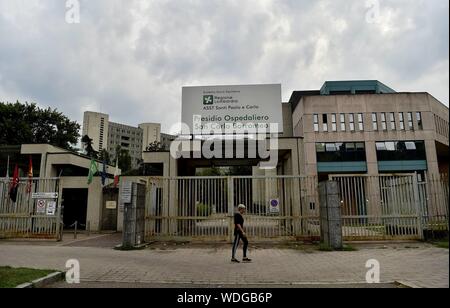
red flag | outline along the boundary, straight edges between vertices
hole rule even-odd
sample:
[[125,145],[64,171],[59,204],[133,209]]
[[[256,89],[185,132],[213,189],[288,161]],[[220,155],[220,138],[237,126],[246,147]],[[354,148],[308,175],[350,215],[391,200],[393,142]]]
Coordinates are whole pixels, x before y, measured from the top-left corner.
[[32,183],[33,173],[32,158],[30,154],[29,159],[29,163],[28,176],[27,193],[31,193],[32,189]]
[[118,157],[116,160],[116,166],[114,176],[114,186],[116,189],[119,183],[119,178]]
[[11,200],[15,203],[17,199],[18,188],[19,184],[19,169],[17,164],[16,163],[13,175],[13,178],[10,187],[9,195]]

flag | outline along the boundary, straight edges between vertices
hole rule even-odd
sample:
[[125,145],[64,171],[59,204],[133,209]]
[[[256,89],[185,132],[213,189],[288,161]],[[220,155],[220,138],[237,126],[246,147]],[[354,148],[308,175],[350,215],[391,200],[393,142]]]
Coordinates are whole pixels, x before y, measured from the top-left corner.
[[31,193],[32,190],[33,172],[32,158],[30,154],[29,158],[29,162],[28,177],[27,189],[27,193]]
[[116,188],[118,186],[119,182],[119,174],[118,161],[118,157],[116,160],[116,166],[114,176],[114,187]]
[[94,175],[98,172],[98,169],[97,164],[92,158],[89,170],[88,179],[88,185],[90,185],[92,183]]
[[9,182],[9,156],[8,154],[7,165],[6,172],[6,176],[5,176],[7,181]]
[[101,174],[101,178],[102,186],[105,186],[107,173],[106,172],[106,162],[107,161],[103,160],[103,169]]
[[11,200],[15,203],[17,200],[18,189],[19,183],[19,171],[18,166],[16,163],[13,175],[13,179],[10,186],[9,195]]

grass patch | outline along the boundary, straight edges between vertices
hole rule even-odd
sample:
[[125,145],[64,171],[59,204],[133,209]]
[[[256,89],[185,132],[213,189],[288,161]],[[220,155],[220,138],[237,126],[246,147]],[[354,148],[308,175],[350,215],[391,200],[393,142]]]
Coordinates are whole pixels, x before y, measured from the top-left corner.
[[447,241],[437,241],[439,242],[435,242],[432,244],[439,248],[449,249],[449,242]]
[[14,288],[19,285],[25,283],[44,277],[56,271],[54,270],[41,270],[25,268],[0,267],[0,288]]

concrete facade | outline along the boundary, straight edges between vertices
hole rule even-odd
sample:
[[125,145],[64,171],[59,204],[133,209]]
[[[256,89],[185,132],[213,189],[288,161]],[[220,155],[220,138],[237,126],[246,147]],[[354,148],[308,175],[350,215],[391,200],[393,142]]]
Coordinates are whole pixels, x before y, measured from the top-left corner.
[[[51,145],[45,144],[25,144],[21,146],[21,155],[41,155],[41,163],[39,167],[40,171],[40,178],[49,178],[60,177],[59,192],[61,196],[64,189],[86,189],[88,192],[86,201],[87,205],[86,221],[89,225],[91,231],[101,231],[101,223],[103,199],[103,187],[99,176],[96,176],[90,186],[87,182],[88,172],[91,161],[91,159]],[[81,176],[65,176],[57,173],[61,168],[75,168],[79,170],[84,170],[85,175]],[[111,184],[115,170],[115,166],[106,165],[106,172],[108,177],[106,185]],[[99,170],[102,170],[102,164],[98,161]],[[59,206],[61,205],[61,199]]]
[[108,143],[109,115],[101,113],[91,112],[85,112],[83,119],[82,136],[88,135],[92,140],[92,145],[95,150],[100,152],[104,149],[107,149]]
[[[293,113],[294,136],[303,137],[303,148],[302,171],[308,175],[317,175],[318,171],[317,162],[316,143],[357,142],[365,142],[367,170],[368,175],[377,175],[379,171],[379,163],[377,159],[376,142],[389,141],[425,141],[427,171],[433,173],[439,173],[439,168],[437,156],[437,143],[448,148],[449,142],[444,129],[440,135],[437,129],[436,115],[447,120],[449,115],[448,108],[427,93],[387,93],[385,94],[325,95],[305,96],[300,98]],[[359,129],[358,115],[363,114],[363,130]],[[345,117],[345,131],[341,131],[341,114]],[[378,129],[374,129],[372,118],[376,113]],[[408,113],[412,113],[412,130],[408,125]],[[354,130],[350,131],[350,115],[353,115],[354,123]],[[404,130],[400,128],[401,114],[403,115]],[[336,118],[336,130],[333,129],[333,114]],[[420,124],[417,118],[418,111],[422,119]],[[324,127],[325,116],[327,120],[327,131]],[[391,113],[393,114],[395,122],[391,121]],[[386,130],[384,129],[383,119],[385,119]],[[315,127],[314,119],[318,122]]]

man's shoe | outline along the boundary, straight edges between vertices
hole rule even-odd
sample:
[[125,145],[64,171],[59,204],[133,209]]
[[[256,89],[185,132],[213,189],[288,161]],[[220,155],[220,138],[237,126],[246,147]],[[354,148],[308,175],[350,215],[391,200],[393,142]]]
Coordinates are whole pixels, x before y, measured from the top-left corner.
[[252,260],[248,258],[243,258],[243,262],[252,262]]
[[233,263],[240,263],[240,261],[235,258],[232,258],[231,261]]

